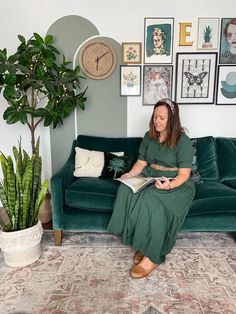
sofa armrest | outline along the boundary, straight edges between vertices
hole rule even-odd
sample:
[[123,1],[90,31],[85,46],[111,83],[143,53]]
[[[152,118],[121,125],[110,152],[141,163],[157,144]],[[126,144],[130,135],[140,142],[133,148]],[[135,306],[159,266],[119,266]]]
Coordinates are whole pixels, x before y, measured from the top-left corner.
[[65,164],[56,174],[52,176],[51,181],[51,185],[52,205],[53,225],[53,229],[63,229],[63,212],[65,205],[65,193],[66,187],[72,183],[75,179],[73,175],[74,167],[74,157],[71,153],[71,155]]

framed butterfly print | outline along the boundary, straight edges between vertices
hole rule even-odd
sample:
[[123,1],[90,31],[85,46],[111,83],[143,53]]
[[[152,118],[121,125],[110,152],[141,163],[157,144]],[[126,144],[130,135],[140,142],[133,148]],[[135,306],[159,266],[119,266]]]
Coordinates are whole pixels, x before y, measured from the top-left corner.
[[216,73],[217,53],[207,53],[204,52],[200,53],[176,53],[176,73],[175,96],[175,101],[179,104],[213,104],[215,96],[215,81]]

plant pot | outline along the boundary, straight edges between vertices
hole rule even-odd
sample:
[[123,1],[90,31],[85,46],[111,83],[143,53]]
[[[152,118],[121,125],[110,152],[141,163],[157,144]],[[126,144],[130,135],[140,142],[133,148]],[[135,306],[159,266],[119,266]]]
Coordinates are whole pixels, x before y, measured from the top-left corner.
[[205,42],[202,44],[202,48],[212,48],[212,43],[210,42]]
[[37,224],[29,228],[17,231],[6,232],[2,231],[1,238],[1,246],[5,262],[8,266],[15,267],[24,267],[36,261],[40,257],[41,253],[41,240],[43,232],[41,221],[39,220]]
[[47,193],[45,199],[40,207],[39,212],[39,219],[43,225],[44,224],[50,222],[51,222],[52,218],[52,213],[51,198],[51,194],[49,193]]

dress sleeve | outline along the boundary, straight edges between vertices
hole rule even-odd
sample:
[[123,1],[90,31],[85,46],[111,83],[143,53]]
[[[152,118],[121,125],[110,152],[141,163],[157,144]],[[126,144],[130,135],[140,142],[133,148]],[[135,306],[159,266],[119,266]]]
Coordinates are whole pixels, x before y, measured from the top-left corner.
[[148,144],[149,139],[148,141],[148,139],[149,137],[147,132],[141,142],[141,144],[139,150],[138,159],[145,161],[146,161],[146,152]]
[[177,145],[177,162],[178,168],[190,168],[192,167],[193,155],[193,149],[192,144],[188,136],[184,134],[183,134],[180,139],[179,143]]

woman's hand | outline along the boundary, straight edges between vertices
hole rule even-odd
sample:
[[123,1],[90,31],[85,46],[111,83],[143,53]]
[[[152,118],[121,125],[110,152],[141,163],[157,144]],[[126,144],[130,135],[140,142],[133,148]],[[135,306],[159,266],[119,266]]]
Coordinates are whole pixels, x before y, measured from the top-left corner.
[[125,173],[119,178],[125,179],[129,178],[133,176],[132,173],[128,172],[126,173]]
[[162,177],[162,179],[160,180],[156,180],[155,183],[155,187],[158,189],[166,190],[170,190],[170,182],[168,178],[166,177]]

